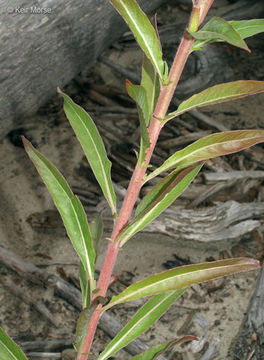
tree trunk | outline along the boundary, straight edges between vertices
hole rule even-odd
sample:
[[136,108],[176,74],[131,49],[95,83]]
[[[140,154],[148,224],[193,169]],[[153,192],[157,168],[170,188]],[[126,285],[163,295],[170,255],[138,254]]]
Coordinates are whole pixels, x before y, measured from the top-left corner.
[[[19,0],[9,3],[5,0],[0,0],[0,41],[1,45],[0,62],[1,71],[0,76],[0,140],[12,129],[22,122],[26,122],[26,117],[32,114],[56,92],[57,86],[64,87],[84,66],[93,62],[101,52],[120,36],[127,28],[123,20],[112,7],[108,0],[47,0],[43,1],[31,0]],[[138,0],[144,11],[150,13],[165,0]]]

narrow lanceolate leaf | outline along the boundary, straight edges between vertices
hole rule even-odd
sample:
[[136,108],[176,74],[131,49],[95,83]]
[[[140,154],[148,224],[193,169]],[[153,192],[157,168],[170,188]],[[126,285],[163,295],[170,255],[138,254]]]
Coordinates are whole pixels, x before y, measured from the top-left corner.
[[[190,183],[196,175],[200,170],[203,164],[196,164],[195,166],[188,168],[184,170],[180,168],[178,168],[172,172],[153,187],[141,201],[138,205],[135,212],[135,218],[140,217],[144,213],[146,213],[162,200],[173,190],[175,191],[174,195],[177,197],[173,201],[181,194]],[[185,176],[190,175],[188,178]]]
[[126,80],[126,87],[128,94],[136,103],[138,107],[139,108],[145,124],[146,129],[149,125],[151,113],[150,107],[149,109],[147,94],[145,88],[141,85],[136,85],[132,84],[129,80]]
[[136,211],[136,216],[134,220],[126,226],[117,239],[120,243],[122,247],[132,236],[145,227],[158,216],[169,206],[173,203],[176,199],[188,186],[201,169],[202,165],[195,166],[182,170],[176,170],[166,177],[149,192],[139,205]]
[[28,359],[25,355],[21,349],[5,332],[1,327],[0,330],[0,359],[3,360],[28,360]]
[[236,130],[234,131],[229,131],[213,134],[198,140],[185,148],[175,153],[170,157],[158,168],[146,177],[145,182],[146,182],[163,172],[178,167],[186,167],[196,163],[199,161],[205,161],[218,156],[226,155],[237,152],[259,143],[264,142],[264,130]]
[[184,291],[182,288],[181,290],[173,291],[166,292],[165,294],[160,294],[152,298],[145,304],[141,308],[133,317],[127,324],[115,337],[107,346],[103,352],[99,356],[98,360],[105,360],[112,356],[117,352],[143,333],[157,320],[165,313],[172,304]]
[[199,339],[193,336],[187,335],[177,339],[171,340],[167,342],[154,346],[142,353],[130,358],[130,360],[152,360],[157,359],[157,357],[166,351],[170,350],[171,349],[175,346],[183,343],[189,341],[199,341]]
[[249,20],[233,21],[229,21],[229,22],[233,27],[240,35],[243,39],[253,36],[259,33],[264,32],[264,19],[253,19]]
[[64,110],[69,121],[84,151],[88,161],[97,180],[112,211],[113,215],[116,215],[116,198],[111,178],[110,169],[111,171],[111,163],[108,158],[106,152],[102,139],[92,119],[86,111],[72,101],[70,97],[65,94],[58,88],[58,91],[64,100]]
[[109,304],[102,308],[105,310],[117,304],[147,296],[156,295],[169,291],[181,289],[190,286],[194,284],[203,282],[240,272],[259,269],[261,266],[258,260],[247,258],[237,258],[235,259],[230,259],[204,263],[200,264],[195,264],[179,267],[156,274],[150,276],[130,286],[120,294],[113,297]]
[[200,42],[194,44],[193,49],[200,47],[206,44],[220,41],[224,41],[232,45],[243,49],[249,51],[247,44],[245,42],[239,33],[229,22],[219,17],[214,17],[198,31],[196,32],[192,32],[191,35],[196,39],[200,41]]
[[166,122],[180,115],[197,107],[202,107],[237,99],[256,94],[264,92],[264,81],[244,80],[237,81],[231,82],[216,85],[190,97],[190,98],[186,100],[181,103],[176,111],[171,113],[166,117],[164,121]]
[[53,164],[48,161],[44,156],[35,149],[29,141],[23,138],[23,142],[26,150],[29,156],[43,180],[49,191],[60,214],[69,237],[70,238],[75,249],[78,254],[92,284],[93,284],[94,272],[94,264],[95,254],[87,220],[85,212],[80,201],[72,192],[68,184],[62,175]]
[[91,290],[90,281],[87,273],[84,266],[80,260],[79,271],[80,279],[80,283],[82,295],[82,301],[83,309],[84,309],[90,306],[91,298]]
[[155,30],[146,15],[141,9],[135,0],[110,0],[111,3],[120,14],[127,24],[132,32],[136,40],[143,51],[152,63],[156,70],[160,78],[165,81],[164,76],[164,63],[162,59],[162,53],[160,47],[159,41]]
[[102,237],[103,231],[103,225],[102,214],[100,213],[98,213],[93,221],[89,224],[93,245],[95,252],[96,255],[95,262],[98,255],[98,246],[100,241]]
[[95,306],[94,306],[87,308],[83,309],[77,321],[76,330],[76,332],[73,343],[75,348],[77,351],[81,349],[82,349],[83,340],[84,340],[86,333],[87,335],[87,330],[90,319],[95,309]]
[[141,83],[140,85],[134,85],[127,80],[126,83],[127,91],[131,98],[136,102],[139,114],[141,135],[140,153],[138,157],[140,164],[144,163],[146,151],[149,146],[149,138],[148,129],[153,112],[159,95],[160,87],[159,79],[156,71],[151,62],[145,54],[143,56]]
[[138,110],[140,123],[141,141],[139,159],[141,165],[144,161],[145,157],[145,153],[150,144],[149,141],[148,127],[150,119],[151,113],[150,115],[149,109],[147,95],[145,88],[141,85],[134,85],[127,79],[126,84],[127,91],[130,97],[136,102]]
[[142,70],[141,85],[144,88],[146,92],[149,117],[147,124],[146,122],[147,127],[149,126],[151,115],[153,114],[159,94],[160,90],[160,86],[159,79],[155,70],[155,69],[152,64],[146,56],[143,56]]

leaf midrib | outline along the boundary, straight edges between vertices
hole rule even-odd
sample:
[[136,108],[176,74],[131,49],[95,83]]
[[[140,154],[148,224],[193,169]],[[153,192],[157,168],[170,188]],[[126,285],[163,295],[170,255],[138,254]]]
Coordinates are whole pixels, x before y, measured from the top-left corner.
[[149,53],[156,68],[158,72],[160,77],[161,77],[161,75],[160,70],[155,58],[152,53],[151,48],[146,41],[144,41],[144,36],[141,31],[141,30],[137,25],[137,24],[134,20],[133,16],[130,13],[126,6],[122,0],[120,0],[120,4],[121,2],[123,6],[130,19],[136,28],[141,37],[142,41],[143,40],[145,45],[148,50]]
[[3,346],[13,358],[18,360],[18,358],[12,353],[14,352],[10,352],[12,351],[4,344],[2,340],[0,340],[0,342]]
[[[162,279],[155,282],[144,287],[145,288],[140,288],[120,299],[118,301],[118,299],[112,303],[110,301],[109,305],[113,306],[119,303],[120,302],[129,301],[129,298],[134,297],[131,300],[135,299],[134,296],[143,291],[143,290],[150,289],[157,286],[161,283],[165,281],[173,280],[177,277],[186,276],[187,274],[191,274],[191,276],[193,272],[187,272],[189,273],[177,274],[168,278]],[[233,265],[225,265],[212,268],[209,268],[211,267],[205,269],[195,270],[195,274],[198,274],[206,270],[214,270],[223,269],[231,267],[233,268],[238,267],[244,266],[247,264],[235,264]],[[184,287],[184,285],[181,287],[174,290],[178,290]],[[219,277],[223,276],[224,275],[219,275]],[[151,295],[155,295],[157,293],[155,293]],[[170,290],[166,290],[164,291],[168,291]],[[143,296],[147,296],[149,295],[145,295]]]
[[[102,169],[103,176],[105,183],[108,195],[109,200],[111,205],[111,210],[112,208],[113,213],[115,213],[115,208],[112,197],[110,189],[108,183],[107,178],[101,158],[99,153],[97,149],[97,147],[89,130],[85,123],[79,115],[72,104],[67,100],[67,101],[69,105],[72,109],[75,114],[83,125],[93,145],[93,147],[95,150],[95,152],[99,161],[101,169]],[[95,175],[96,177],[96,174]]]
[[[192,105],[190,105],[182,109],[183,104],[191,100],[191,98],[188,99],[181,104],[179,106],[179,110],[177,110],[173,113],[168,114],[168,120],[166,117],[167,122],[170,118],[170,114],[172,116],[173,114],[173,117],[178,116],[187,111],[195,107],[200,107],[208,105],[208,106],[212,103],[223,102],[227,99],[231,99],[234,97],[236,97],[238,99],[248,94],[248,91],[238,94],[228,95],[208,100],[205,100],[196,104]],[[258,92],[262,92],[262,90],[258,90],[253,94],[257,94]],[[197,94],[198,97],[198,95],[202,95],[201,94]],[[195,96],[196,96],[196,95],[192,95]]]
[[[192,153],[188,154],[187,154],[174,162],[173,160],[165,166],[159,171],[155,172],[155,171],[147,176],[145,182],[149,181],[149,180],[163,172],[171,168],[171,166],[177,165],[180,162],[191,156],[195,155],[198,152],[202,150],[204,151],[205,150],[211,147],[213,147],[217,145],[224,145],[224,144],[232,142],[233,143],[238,142],[242,142],[247,141],[251,139],[260,139],[264,137],[264,136],[261,136],[257,137],[251,137],[227,141],[219,142],[216,144],[210,144],[201,148],[194,150]],[[208,157],[209,160],[212,157]],[[190,165],[192,162],[189,164]],[[162,164],[161,167],[163,166]]]
[[[66,196],[75,215],[75,217],[77,221],[78,227],[80,232],[83,245],[85,251],[85,255],[88,269],[89,276],[92,283],[93,276],[92,275],[92,269],[91,269],[89,256],[87,251],[84,237],[80,223],[76,212],[71,199],[70,200],[69,196],[60,182],[57,178],[45,163],[40,157],[40,159],[41,161],[48,170],[53,177],[55,179],[59,186],[63,191],[66,195]],[[75,196],[72,192],[72,196],[74,197]],[[34,153],[34,150],[33,151]]]
[[154,307],[149,310],[142,318],[138,319],[138,321],[130,328],[128,332],[126,332],[112,348],[112,351],[111,349],[106,353],[102,359],[98,358],[101,360],[104,360],[113,350],[113,349],[117,348],[121,341],[131,333],[137,325],[154,311],[159,306],[169,298],[172,294],[171,292],[167,297],[163,299]]
[[127,232],[127,233],[126,237],[122,238],[122,240],[121,244],[124,244],[137,230],[144,222],[148,220],[148,219],[152,214],[160,205],[170,193],[167,193],[162,199],[162,200],[153,206],[149,211],[145,210],[146,211],[148,211],[142,217],[142,214],[138,215],[139,217],[139,219],[134,222],[136,223],[137,221],[137,225],[130,230],[132,231]]

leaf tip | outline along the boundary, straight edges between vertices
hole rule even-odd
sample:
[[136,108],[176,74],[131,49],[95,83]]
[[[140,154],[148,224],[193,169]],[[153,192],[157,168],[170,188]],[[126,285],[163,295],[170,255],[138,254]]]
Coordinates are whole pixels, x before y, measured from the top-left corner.
[[21,139],[23,143],[24,144],[27,140],[24,136],[23,134],[21,137]]
[[191,336],[186,336],[187,338],[186,342],[187,341],[200,341],[200,339],[194,336],[189,335]]
[[57,91],[60,95],[62,93],[61,89],[58,87],[57,86]]
[[29,140],[27,140],[22,134],[21,138],[23,145],[26,151],[28,151],[29,148],[31,144]]
[[243,42],[246,44],[241,48],[247,51],[249,53],[251,53],[251,51],[246,42]]
[[255,259],[251,258],[247,258],[246,261],[247,264],[250,265],[255,265],[257,267],[262,267],[263,265],[263,263]]

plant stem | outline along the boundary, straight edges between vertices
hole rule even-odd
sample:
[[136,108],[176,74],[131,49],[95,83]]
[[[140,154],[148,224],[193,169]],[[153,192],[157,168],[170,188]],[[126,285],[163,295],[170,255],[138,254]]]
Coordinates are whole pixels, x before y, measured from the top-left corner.
[[215,0],[209,0],[205,1],[201,0],[196,0],[196,3],[198,3],[194,5],[200,8],[200,13],[199,26],[203,22],[206,16],[214,1]]
[[[107,253],[105,257],[105,261],[101,270],[100,277],[98,284],[98,288],[101,291],[95,296],[101,296],[105,297],[108,287],[111,281],[111,277],[116,260],[119,248],[118,245],[111,241],[109,243]],[[102,314],[99,310],[100,310],[103,304],[99,304],[96,309],[93,313],[89,322],[86,336],[85,336],[82,347],[78,353],[77,360],[86,360],[92,344],[97,325]]]
[[[96,296],[105,296],[109,285],[119,249],[120,243],[114,242],[120,232],[126,225],[130,218],[138,196],[144,182],[143,178],[145,174],[161,130],[164,124],[160,119],[164,119],[177,85],[189,55],[191,51],[194,40],[188,33],[187,28],[182,39],[174,59],[169,75],[167,85],[162,86],[154,114],[152,117],[149,129],[150,146],[146,151],[145,161],[142,165],[138,163],[131,178],[127,192],[118,217],[115,223],[105,259],[100,275],[97,288],[100,290]],[[100,303],[91,317],[83,344],[77,356],[77,360],[87,360],[90,349],[101,313],[100,310],[102,306]],[[201,3],[203,7],[200,13],[200,23],[207,13],[214,0],[197,0],[195,6],[199,8]],[[189,18],[191,23],[194,10]]]

